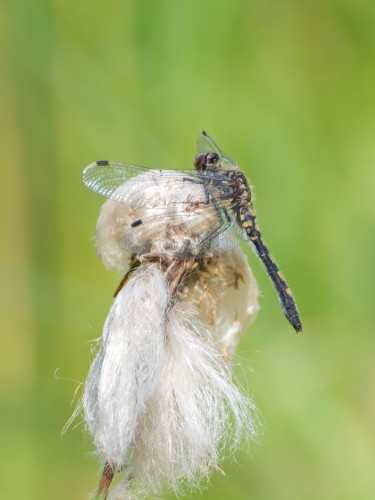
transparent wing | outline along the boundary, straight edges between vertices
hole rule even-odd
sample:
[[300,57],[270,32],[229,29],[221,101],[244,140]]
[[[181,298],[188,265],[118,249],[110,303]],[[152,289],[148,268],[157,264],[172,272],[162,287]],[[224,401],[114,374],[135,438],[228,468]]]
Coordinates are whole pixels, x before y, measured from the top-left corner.
[[188,178],[192,178],[195,174],[195,170],[189,170],[177,172],[173,171],[152,169],[125,163],[102,160],[91,164],[83,171],[83,181],[85,185],[94,191],[108,198],[112,198],[118,187],[127,182],[132,182],[138,175],[143,174],[142,182],[146,184],[158,182],[162,179],[168,179],[170,183],[175,176],[177,182],[181,182],[181,175],[184,174]]
[[245,237],[237,223],[233,210],[233,203],[228,200],[226,202],[222,201],[220,205],[211,203],[199,206],[198,211],[188,212],[177,212],[172,209],[160,211],[155,217],[155,212],[150,216],[142,217],[134,221],[123,234],[122,245],[126,250],[130,246],[137,249],[141,253],[159,253],[155,249],[164,254],[170,253],[175,258],[202,257],[211,251],[214,255],[228,251],[239,245],[239,238]]
[[197,140],[197,153],[211,152],[215,153],[219,155],[219,157],[223,156],[223,152],[212,138],[208,135],[206,131],[203,131],[198,135]]
[[[198,172],[195,170],[166,170],[150,169],[145,167],[117,162],[104,161],[98,161],[88,166],[83,173],[83,181],[86,186],[92,190],[106,197],[120,202],[124,202],[124,192],[118,189],[123,184],[138,186],[144,193],[148,190],[151,192],[157,186],[161,189],[167,189],[172,192],[178,192],[185,183],[192,183],[201,187],[204,194],[207,183],[218,187],[222,186],[221,192],[217,197],[225,200],[231,197],[232,192],[226,176],[216,172]],[[170,205],[175,206],[181,204],[190,204],[189,200],[179,200],[178,197],[171,197]],[[133,201],[133,206],[145,206],[144,201],[145,197],[141,196],[139,203]],[[160,208],[165,209],[165,204]],[[208,195],[202,194],[202,198]],[[158,208],[153,204],[153,208]]]
[[234,159],[233,159],[223,151],[220,148],[214,140],[203,130],[198,136],[197,141],[197,154],[203,153],[210,152],[216,153],[220,158],[220,166],[224,168],[232,169],[234,168],[238,168],[238,166]]

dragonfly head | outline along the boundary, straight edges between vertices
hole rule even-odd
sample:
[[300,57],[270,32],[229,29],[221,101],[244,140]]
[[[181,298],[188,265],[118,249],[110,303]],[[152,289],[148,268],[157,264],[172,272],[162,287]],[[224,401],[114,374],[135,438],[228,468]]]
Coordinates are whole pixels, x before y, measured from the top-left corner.
[[210,171],[227,170],[235,170],[239,168],[237,164],[230,156],[223,152],[211,137],[203,130],[199,135],[197,141],[197,151],[198,153],[195,159],[195,167],[197,171],[212,170]]
[[218,166],[220,162],[220,158],[218,154],[213,152],[205,152],[199,154],[195,157],[194,164],[196,170],[199,171],[211,170]]

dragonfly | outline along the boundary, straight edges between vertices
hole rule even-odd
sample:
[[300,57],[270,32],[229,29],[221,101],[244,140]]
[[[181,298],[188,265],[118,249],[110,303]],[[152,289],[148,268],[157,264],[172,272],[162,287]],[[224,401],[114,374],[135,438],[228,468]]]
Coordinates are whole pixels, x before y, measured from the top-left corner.
[[[178,260],[193,257],[198,258],[211,249],[215,248],[215,242],[224,235],[225,246],[220,249],[228,250],[242,239],[248,241],[260,259],[276,290],[284,315],[297,333],[302,331],[302,325],[296,302],[290,289],[274,258],[271,254],[261,234],[254,209],[252,189],[244,174],[234,160],[222,150],[206,132],[202,131],[197,138],[197,154],[194,161],[194,169],[186,170],[157,170],[125,163],[101,160],[91,164],[83,171],[83,183],[94,191],[110,199],[125,203],[123,192],[119,187],[141,179],[145,189],[156,177],[160,186],[166,186],[173,191],[174,185],[177,192],[180,188],[182,179],[183,183],[191,183],[201,191],[202,195],[199,202],[186,199],[181,201],[177,195],[171,197],[157,208],[153,217],[137,218],[131,224],[130,231],[135,231],[140,227],[155,231],[155,220],[166,221],[171,220],[176,225],[176,217],[187,218],[189,213],[195,213],[194,233],[201,232],[201,237],[188,241],[186,248],[175,255]],[[145,202],[141,195],[138,202],[131,202],[136,206],[145,207]],[[185,204],[185,209],[176,213],[175,208]],[[191,226],[187,226],[191,232]]]

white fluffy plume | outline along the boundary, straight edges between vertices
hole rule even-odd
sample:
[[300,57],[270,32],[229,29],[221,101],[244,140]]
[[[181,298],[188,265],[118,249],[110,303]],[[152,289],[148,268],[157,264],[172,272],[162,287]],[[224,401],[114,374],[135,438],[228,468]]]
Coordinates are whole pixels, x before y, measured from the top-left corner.
[[102,344],[89,372],[84,397],[85,418],[100,457],[104,458],[117,471],[124,469],[124,479],[114,491],[113,498],[126,498],[129,486],[128,478],[131,474],[133,493],[140,490],[159,492],[168,487],[178,490],[183,483],[194,485],[202,477],[218,466],[223,445],[236,446],[244,432],[249,436],[255,434],[251,414],[252,404],[231,381],[230,366],[224,356],[217,349],[217,331],[200,320],[199,303],[182,297],[171,302],[167,283],[158,263],[153,263],[140,269],[133,278],[119,293],[111,309],[104,328]]
[[158,385],[164,368],[164,340],[165,332],[164,321],[169,295],[164,278],[155,265],[146,270],[119,292],[105,323],[101,348],[92,365],[87,379],[84,400],[85,417],[89,430],[93,437],[98,453],[118,468],[125,464],[129,457],[130,448],[134,440],[137,425],[140,417],[145,411],[148,400]]

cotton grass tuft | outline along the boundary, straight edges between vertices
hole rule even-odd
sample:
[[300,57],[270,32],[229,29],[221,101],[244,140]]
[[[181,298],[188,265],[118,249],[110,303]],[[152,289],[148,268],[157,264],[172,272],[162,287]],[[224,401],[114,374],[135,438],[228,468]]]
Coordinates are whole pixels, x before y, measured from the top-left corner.
[[[173,247],[166,241],[163,220],[157,217],[149,201],[157,195],[157,203],[171,203],[163,198],[173,196],[190,200],[201,195],[201,190],[192,183],[181,183],[185,191],[172,192],[163,184],[165,192],[156,184],[146,190],[144,206],[138,200],[143,194],[135,179],[121,187],[122,204],[110,199],[103,205],[97,227],[97,251],[107,268],[130,273],[115,299],[105,323],[99,349],[90,369],[85,387],[83,403],[86,426],[93,439],[98,456],[107,464],[106,469],[123,476],[108,498],[119,499],[144,497],[171,489],[179,493],[186,487],[195,487],[214,470],[218,470],[225,451],[235,449],[243,436],[254,437],[253,404],[231,381],[232,358],[242,333],[258,312],[258,289],[253,275],[240,249],[224,252],[219,251],[223,241],[216,242],[217,253],[184,260],[176,258],[173,252],[179,251],[187,236],[194,238],[189,227],[182,229],[182,236],[177,235]],[[150,240],[149,227],[140,225],[136,234],[130,230],[134,217],[140,217],[146,220],[154,215],[156,222]],[[133,207],[135,196],[142,208],[135,215]],[[176,204],[178,221],[184,204]],[[147,247],[143,255],[140,250]]]

